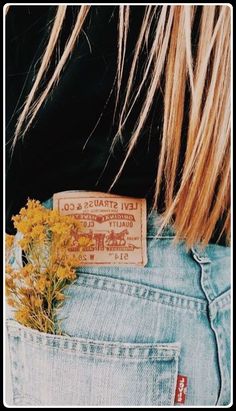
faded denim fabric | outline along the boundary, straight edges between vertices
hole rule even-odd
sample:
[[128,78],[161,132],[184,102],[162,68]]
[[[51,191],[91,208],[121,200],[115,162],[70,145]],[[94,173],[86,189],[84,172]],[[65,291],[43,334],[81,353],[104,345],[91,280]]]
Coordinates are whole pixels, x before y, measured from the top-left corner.
[[173,241],[174,231],[168,226],[157,239],[155,237],[158,225],[158,217],[155,213],[149,214],[147,235],[148,253],[148,264],[144,267],[79,267],[77,271],[78,277],[76,283],[70,286],[67,291],[68,296],[60,312],[62,327],[67,336],[48,335],[22,326],[10,318],[7,322],[7,331],[9,343],[13,398],[14,405],[141,406],[173,406],[178,374],[187,376],[188,384],[185,405],[228,405],[231,399],[230,388],[230,248],[211,244],[203,251],[197,246],[186,252],[184,240],[174,246]]

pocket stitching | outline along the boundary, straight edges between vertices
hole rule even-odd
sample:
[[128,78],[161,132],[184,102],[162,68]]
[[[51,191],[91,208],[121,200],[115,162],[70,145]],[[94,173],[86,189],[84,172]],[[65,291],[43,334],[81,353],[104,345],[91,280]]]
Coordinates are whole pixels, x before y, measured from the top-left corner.
[[[134,359],[136,358],[145,359],[153,359],[158,358],[163,359],[172,359],[178,357],[180,353],[180,342],[168,343],[133,343],[102,341],[88,340],[77,337],[58,336],[58,335],[42,333],[36,330],[25,327],[13,320],[8,320],[7,322],[8,334],[10,338],[20,339],[28,344],[32,346],[36,345],[42,348],[49,349],[59,349],[63,351],[95,356],[100,355],[98,356]],[[102,352],[94,352],[96,348],[104,351]],[[150,353],[150,349],[154,351],[154,354]],[[54,342],[58,343],[58,345],[53,346]],[[62,344],[69,344],[66,347]]]

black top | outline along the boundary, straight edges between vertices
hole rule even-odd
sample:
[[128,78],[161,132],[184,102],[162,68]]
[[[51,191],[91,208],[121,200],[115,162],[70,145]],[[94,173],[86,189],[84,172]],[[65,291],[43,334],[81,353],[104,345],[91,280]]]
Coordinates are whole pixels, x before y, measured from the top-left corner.
[[[17,143],[12,159],[10,159],[9,148],[20,109],[31,87],[37,65],[47,42],[56,8],[51,6],[11,6],[6,18],[6,121],[7,155],[6,190],[7,232],[14,233],[11,218],[26,202],[28,197],[43,201],[51,197],[54,192],[79,189],[107,192],[125,156],[127,143],[140,111],[142,97],[138,102],[125,128],[123,141],[118,141],[113,152],[109,151],[117,127],[117,121],[113,122],[115,99],[114,88],[117,64],[117,36],[118,6],[93,6],[88,15],[80,37],[56,87],[50,97],[37,114],[36,119],[23,140]],[[138,142],[121,175],[111,192],[123,195],[147,198],[150,203],[153,196],[163,112],[163,95],[158,92],[150,115]],[[138,34],[144,13],[144,6],[132,6],[131,11],[123,85],[127,78]],[[63,50],[67,38],[75,21],[79,6],[69,6],[60,39],[60,49]],[[136,78],[140,81],[146,54],[145,49],[141,55]],[[55,61],[49,69],[48,76],[52,73],[55,66]],[[121,87],[121,98],[125,90]]]

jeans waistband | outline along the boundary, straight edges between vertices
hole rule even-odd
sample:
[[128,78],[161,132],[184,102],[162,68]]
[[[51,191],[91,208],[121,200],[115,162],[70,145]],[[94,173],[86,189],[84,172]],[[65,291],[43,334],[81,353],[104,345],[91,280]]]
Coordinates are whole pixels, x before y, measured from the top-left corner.
[[[174,229],[172,225],[168,225],[158,234],[162,221],[162,217],[147,204],[147,237],[151,238],[156,236],[164,241],[155,241],[155,238],[147,242],[147,247],[148,261],[145,267],[93,266],[79,266],[77,272],[87,274],[103,277],[107,277],[122,281],[128,281],[142,283],[148,286],[185,295],[189,297],[204,299],[206,296],[202,288],[201,279],[205,281],[206,286],[208,290],[209,301],[213,302],[217,298],[227,292],[230,287],[230,248],[214,244],[209,244],[202,250],[197,244],[189,250],[186,249],[186,245],[184,240],[175,245],[171,243],[175,235]],[[52,198],[43,203],[46,208],[53,208],[53,203]]]

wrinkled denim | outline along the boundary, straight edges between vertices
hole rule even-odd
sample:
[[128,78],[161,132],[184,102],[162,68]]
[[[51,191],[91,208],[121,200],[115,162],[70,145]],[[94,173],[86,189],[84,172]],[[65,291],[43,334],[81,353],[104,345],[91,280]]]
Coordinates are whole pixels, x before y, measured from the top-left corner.
[[77,267],[77,281],[66,290],[67,298],[59,314],[65,336],[48,335],[22,326],[10,317],[7,321],[7,332],[9,344],[13,402],[16,405],[132,406],[174,406],[176,383],[178,374],[187,376],[188,384],[185,405],[229,405],[231,398],[230,385],[230,248],[218,245],[210,244],[203,251],[197,246],[186,252],[185,241],[173,244],[174,231],[168,226],[157,239],[155,236],[158,228],[158,215],[149,212],[147,236],[148,264],[144,267],[99,267],[95,266]]

